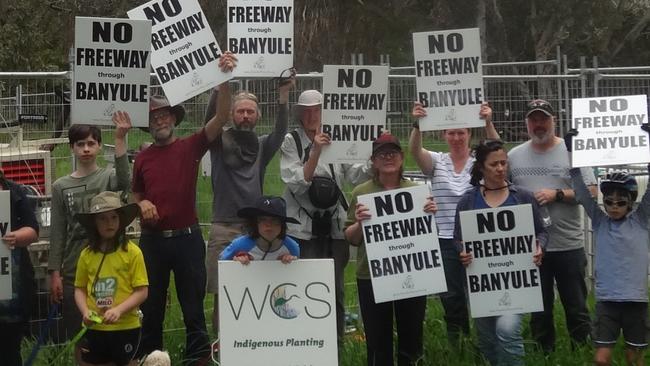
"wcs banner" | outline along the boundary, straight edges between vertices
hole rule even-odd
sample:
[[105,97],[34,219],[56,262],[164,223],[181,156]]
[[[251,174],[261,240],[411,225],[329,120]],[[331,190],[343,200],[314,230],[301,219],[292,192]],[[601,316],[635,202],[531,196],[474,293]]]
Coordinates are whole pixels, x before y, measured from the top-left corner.
[[271,366],[302,365],[321,366],[337,365],[337,347],[334,266],[333,259],[314,259],[310,260],[297,260],[287,265],[279,261],[253,261],[247,265],[234,261],[220,261],[218,266],[219,296],[220,365],[256,366],[262,365]]

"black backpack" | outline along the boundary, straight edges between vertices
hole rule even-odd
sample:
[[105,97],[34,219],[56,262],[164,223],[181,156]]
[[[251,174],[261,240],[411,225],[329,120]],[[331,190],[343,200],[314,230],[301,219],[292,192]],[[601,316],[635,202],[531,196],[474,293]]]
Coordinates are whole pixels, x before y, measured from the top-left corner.
[[[317,208],[322,209],[327,209],[335,205],[339,201],[346,212],[349,207],[347,202],[343,194],[335,180],[334,164],[329,164],[332,178],[324,176],[313,176],[308,192],[311,203]],[[301,142],[298,131],[294,130],[290,132],[295,142],[299,157],[304,164],[308,158],[310,147],[308,147],[303,151]]]

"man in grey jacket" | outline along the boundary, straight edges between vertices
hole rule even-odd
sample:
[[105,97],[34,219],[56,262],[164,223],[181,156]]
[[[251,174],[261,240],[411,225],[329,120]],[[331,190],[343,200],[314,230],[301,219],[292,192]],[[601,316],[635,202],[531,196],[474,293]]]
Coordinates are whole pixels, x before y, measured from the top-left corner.
[[[245,233],[245,220],[237,216],[237,212],[240,208],[253,205],[256,199],[262,195],[264,175],[267,166],[280,146],[288,129],[288,105],[289,93],[295,84],[295,75],[280,80],[278,88],[278,113],[273,131],[267,135],[258,136],[254,131],[261,114],[256,95],[243,90],[234,96],[232,105],[231,122],[210,147],[212,187],[213,191],[212,212],[212,225],[210,231],[206,259],[207,275],[207,292],[215,294],[215,303],[212,320],[214,332],[218,333],[218,273],[217,264],[220,253],[235,238]],[[218,108],[228,108],[228,106],[217,105],[217,91],[213,90],[206,113],[206,123]]]

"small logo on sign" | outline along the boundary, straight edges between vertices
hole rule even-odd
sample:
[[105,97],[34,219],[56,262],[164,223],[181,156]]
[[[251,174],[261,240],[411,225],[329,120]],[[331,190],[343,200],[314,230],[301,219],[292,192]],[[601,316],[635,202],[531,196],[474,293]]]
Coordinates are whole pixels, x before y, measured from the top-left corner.
[[108,117],[112,116],[115,111],[115,105],[112,103],[104,110],[103,115]]
[[191,86],[194,87],[195,87],[202,84],[202,80],[199,76],[197,72],[194,72],[193,75],[191,82]]
[[456,110],[451,108],[445,116],[445,121],[457,121],[457,117]]
[[403,280],[402,287],[404,289],[411,289],[415,287],[414,282],[411,275],[408,275],[404,281]]
[[356,143],[353,143],[346,151],[346,156],[355,157],[358,155],[358,147]]
[[498,305],[501,306],[509,306],[513,303],[512,302],[510,295],[508,291],[505,291],[503,295],[499,300]]
[[255,69],[259,69],[261,70],[265,69],[266,66],[264,57],[262,56],[260,56],[255,62],[253,66]]

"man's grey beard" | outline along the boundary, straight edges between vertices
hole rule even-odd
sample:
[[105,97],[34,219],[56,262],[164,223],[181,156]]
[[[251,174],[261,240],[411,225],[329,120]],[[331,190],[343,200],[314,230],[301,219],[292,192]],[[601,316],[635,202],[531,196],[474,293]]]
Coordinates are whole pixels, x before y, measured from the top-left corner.
[[555,136],[551,133],[545,133],[544,135],[540,137],[540,136],[533,134],[531,135],[531,139],[534,144],[545,144],[551,141],[551,139]]
[[249,126],[251,125],[245,126],[243,124],[239,124],[239,125],[233,122],[233,128],[234,130],[243,131],[247,131],[254,132],[255,126]]

